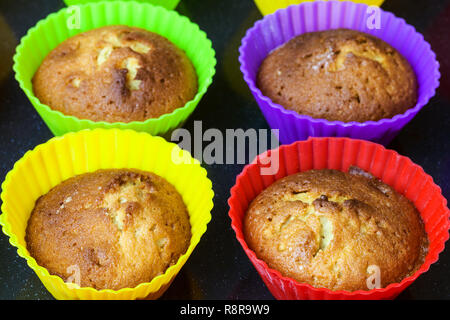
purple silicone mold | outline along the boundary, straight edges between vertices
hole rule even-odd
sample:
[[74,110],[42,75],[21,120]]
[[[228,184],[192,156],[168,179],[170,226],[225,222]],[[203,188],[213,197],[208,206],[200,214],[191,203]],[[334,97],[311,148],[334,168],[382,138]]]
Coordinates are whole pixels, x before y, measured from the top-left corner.
[[[380,16],[381,24],[379,29],[369,29],[366,22],[368,17],[374,13],[368,10],[368,5],[350,2],[328,1],[315,1],[287,7],[265,17],[248,30],[242,41],[239,60],[241,65],[241,71],[265,118],[272,129],[279,129],[279,138],[282,144],[289,144],[297,140],[304,140],[311,136],[317,137],[326,136],[341,136],[374,141],[385,145],[389,143],[397,134],[419,111],[434,95],[440,79],[439,66],[436,57],[429,44],[424,40],[423,36],[401,18],[380,9]],[[355,122],[330,121],[299,114],[295,112],[284,108],[263,95],[256,85],[256,78],[259,67],[266,56],[273,50],[299,34],[337,28],[346,28],[362,31],[382,39],[398,50],[409,62],[415,71],[418,82],[418,97],[416,105],[406,111],[391,118],[377,121]]]

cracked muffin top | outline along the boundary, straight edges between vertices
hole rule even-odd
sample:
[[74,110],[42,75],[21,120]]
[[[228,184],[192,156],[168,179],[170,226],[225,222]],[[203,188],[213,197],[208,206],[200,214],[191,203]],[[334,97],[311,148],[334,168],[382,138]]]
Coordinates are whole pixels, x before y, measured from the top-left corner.
[[190,243],[191,231],[188,212],[181,196],[173,186],[164,179],[152,173],[129,169],[113,169],[97,171],[73,177],[52,188],[49,192],[38,199],[31,214],[26,231],[27,249],[40,266],[46,267],[51,274],[58,275],[65,281],[77,282],[77,274],[81,287],[92,287],[96,289],[117,289],[136,286],[141,283],[150,281],[155,277],[165,272],[167,268],[176,263],[181,255],[185,253]]
[[269,54],[260,66],[257,78],[257,84],[263,94],[274,102],[303,115],[330,120],[363,122],[371,120],[375,121],[401,114],[416,104],[417,98],[417,81],[413,70],[408,62],[398,51],[382,40],[368,34],[348,29],[337,29],[325,31],[306,33],[292,39]]
[[427,251],[428,241],[420,215],[411,202],[387,185],[358,168],[352,167],[349,173],[332,170],[314,170],[290,175],[275,182],[257,196],[248,208],[244,222],[244,234],[249,247],[271,268],[278,270],[283,275],[316,287],[323,287],[333,290],[369,290],[367,280],[374,274],[374,268],[378,267],[381,287],[397,282],[414,273],[423,262]]
[[123,26],[107,26],[82,33],[67,39],[50,52],[39,67],[32,80],[34,93],[39,100],[53,109],[81,119],[89,119],[93,121],[120,122],[142,121],[169,113],[183,106],[197,94],[197,77],[194,67],[184,52],[162,36],[140,28]]

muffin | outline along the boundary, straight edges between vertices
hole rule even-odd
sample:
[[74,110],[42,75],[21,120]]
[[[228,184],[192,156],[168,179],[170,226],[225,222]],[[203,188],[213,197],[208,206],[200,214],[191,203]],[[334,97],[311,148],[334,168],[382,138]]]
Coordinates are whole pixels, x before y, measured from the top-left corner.
[[150,281],[155,277],[165,272],[167,268],[176,263],[179,257],[186,252],[190,242],[191,235],[188,211],[180,195],[173,186],[164,179],[152,173],[131,169],[110,169],[79,175],[62,182],[37,200],[28,222],[26,237],[27,248],[31,256],[35,258],[38,264],[48,269],[49,273],[60,276],[64,281],[71,281],[78,270],[80,286],[98,289],[118,289],[136,286],[141,283]]
[[323,287],[333,290],[368,290],[367,280],[373,273],[373,265],[379,269],[381,287],[385,287],[391,283],[396,283],[415,272],[422,264],[428,248],[428,241],[420,215],[412,203],[389,186],[356,167],[352,167],[348,173],[329,169],[308,171],[287,176],[275,182],[257,196],[250,205],[244,218],[244,235],[250,249],[271,268],[278,270],[282,275],[316,287]]
[[378,38],[358,31],[345,29],[335,29],[301,34],[271,52],[264,60],[259,68],[257,79],[257,84],[263,95],[269,97],[272,101],[300,114],[332,121],[336,120],[346,122],[354,121],[358,122],[375,121],[401,114],[417,103],[417,81],[414,71],[406,59],[390,45]]
[[60,44],[47,55],[33,77],[32,82],[34,93],[39,100],[54,110],[82,119],[88,119],[94,121],[121,122],[142,121],[169,113],[181,107],[194,98],[197,92],[197,76],[193,65],[184,52],[162,36],[139,28],[116,25],[98,28],[77,35],[66,40]]

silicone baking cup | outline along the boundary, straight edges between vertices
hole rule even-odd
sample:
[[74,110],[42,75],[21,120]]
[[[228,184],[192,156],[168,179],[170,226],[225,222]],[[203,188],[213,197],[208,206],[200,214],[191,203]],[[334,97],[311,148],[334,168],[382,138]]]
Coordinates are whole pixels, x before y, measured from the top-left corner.
[[[270,0],[254,0],[256,5],[263,15],[267,15],[272,13],[279,9],[285,8],[291,5],[298,4],[309,1],[311,0],[280,0],[276,1]],[[363,3],[368,5],[372,5],[380,6],[385,0],[354,0],[353,2],[359,3]]]
[[[14,57],[14,69],[17,81],[39,114],[50,129],[56,135],[61,135],[67,132],[80,130],[88,128],[111,128],[130,129],[147,132],[153,135],[162,135],[182,125],[195,108],[211,83],[215,70],[216,58],[211,42],[206,35],[198,26],[176,12],[146,3],[140,3],[129,1],[111,1],[80,5],[80,29],[70,29],[67,22],[74,13],[68,7],[48,16],[28,31],[27,35],[23,37]],[[32,82],[32,77],[46,55],[59,44],[65,40],[79,33],[107,25],[125,25],[139,27],[160,34],[185,51],[195,67],[198,79],[198,91],[195,97],[183,107],[176,109],[171,113],[155,118],[127,123],[118,122],[114,123],[102,122],[96,122],[67,115],[52,109],[48,106],[41,103],[33,93]]]
[[[149,3],[154,5],[158,5],[170,10],[173,10],[177,6],[180,1],[181,0],[134,0],[137,2]],[[74,5],[84,4],[86,3],[104,1],[116,1],[114,0],[64,0],[65,4],[69,6]]]
[[[204,233],[211,218],[210,212],[213,206],[212,182],[207,178],[207,173],[189,153],[180,149],[177,145],[167,142],[162,138],[130,130],[106,129],[96,129],[67,134],[61,137],[56,137],[28,152],[18,161],[7,175],[2,185],[1,199],[3,203],[1,208],[0,223],[3,227],[3,232],[10,237],[10,243],[17,248],[18,253],[35,272],[52,295],[58,299],[130,299],[145,298],[156,299],[167,289],[198,243]],[[189,211],[192,236],[187,252],[181,256],[176,264],[168,268],[165,273],[156,277],[149,282],[140,284],[134,288],[125,288],[118,290],[98,290],[87,287],[79,287],[74,284],[67,284],[58,276],[50,275],[47,269],[38,265],[27,249],[24,237],[28,219],[37,199],[59,183],[73,176],[106,168],[133,168],[153,172],[163,177],[174,186],[182,196]],[[174,155],[183,160],[181,164],[177,164],[172,161]]]
[[[282,143],[287,144],[313,136],[341,136],[375,141],[387,145],[397,134],[419,111],[434,95],[440,79],[439,66],[436,57],[430,46],[419,33],[402,19],[380,9],[380,29],[369,29],[366,22],[368,17],[374,12],[368,10],[368,5],[358,3],[333,1],[317,1],[290,6],[265,17],[248,30],[242,41],[239,60],[244,78],[248,85],[270,127],[274,129],[279,129],[279,138]],[[396,115],[392,118],[377,121],[353,122],[330,121],[299,114],[294,111],[286,109],[263,95],[256,85],[256,78],[260,64],[269,53],[292,38],[303,33],[332,29],[345,28],[357,30],[371,34],[382,39],[397,49],[409,62],[415,71],[419,86],[417,104],[402,114]]]
[[[428,270],[431,264],[437,261],[439,254],[443,251],[445,243],[449,239],[450,215],[446,199],[441,195],[441,190],[423,170],[419,165],[415,164],[408,158],[373,142],[344,138],[310,138],[305,141],[298,141],[290,145],[283,145],[277,149],[266,152],[260,155],[239,174],[234,185],[231,190],[231,195],[228,201],[230,208],[229,214],[232,226],[241,245],[263,280],[273,295],[278,299],[393,299],[420,275]],[[415,274],[404,279],[399,283],[394,283],[380,289],[353,291],[334,291],[324,288],[316,288],[308,284],[298,282],[291,278],[285,277],[257,257],[247,244],[243,232],[243,218],[250,203],[260,192],[277,180],[288,175],[312,169],[333,169],[346,172],[351,165],[355,165],[377,177],[413,202],[422,217],[429,240],[429,249],[424,263]],[[279,158],[279,169],[276,173],[269,175],[261,175],[261,169],[269,166]]]

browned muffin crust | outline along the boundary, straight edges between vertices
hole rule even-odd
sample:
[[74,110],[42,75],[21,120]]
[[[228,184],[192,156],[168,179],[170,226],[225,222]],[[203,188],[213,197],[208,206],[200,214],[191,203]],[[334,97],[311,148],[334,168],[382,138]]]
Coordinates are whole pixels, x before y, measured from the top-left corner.
[[75,268],[79,268],[82,287],[92,287],[98,289],[111,289],[116,290],[127,287],[134,287],[141,283],[150,281],[155,277],[165,272],[168,267],[176,263],[179,257],[187,251],[191,237],[189,215],[180,195],[170,183],[155,174],[132,169],[110,169],[75,176],[63,182],[38,199],[29,219],[26,234],[27,248],[38,264],[48,269],[51,274],[57,275],[66,280],[75,274]]
[[193,99],[197,92],[197,77],[194,67],[184,52],[162,36],[140,28],[123,26],[107,26],[79,34],[64,41],[47,55],[32,79],[34,94],[43,103],[65,114],[94,121],[121,122],[141,121],[170,113]]
[[404,113],[408,109],[415,106],[417,98],[417,82],[414,72],[406,59],[386,42],[373,36],[357,31],[345,29],[337,29],[303,34],[292,39],[269,54],[260,66],[257,78],[257,84],[263,94],[287,109],[316,118],[346,122],[353,121],[362,122],[370,120],[374,121]]
[[380,267],[381,287],[397,282],[414,273],[423,262],[427,251],[428,241],[420,215],[411,202],[389,186],[363,172],[354,169],[351,174],[333,170],[313,170],[288,176],[275,182],[256,197],[250,205],[245,217],[244,232],[248,245],[268,266],[281,272],[281,274],[316,287],[324,287],[334,290],[368,290],[366,281],[374,272],[367,267],[374,265]]

